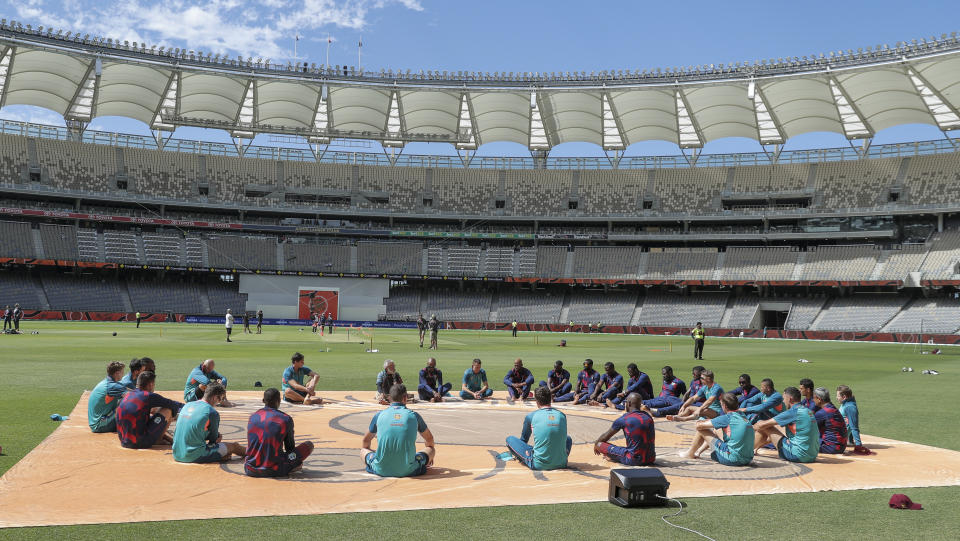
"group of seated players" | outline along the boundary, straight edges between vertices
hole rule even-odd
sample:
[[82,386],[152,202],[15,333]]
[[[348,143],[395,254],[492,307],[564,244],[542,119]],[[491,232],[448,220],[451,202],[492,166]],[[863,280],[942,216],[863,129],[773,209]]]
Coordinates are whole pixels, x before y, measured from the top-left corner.
[[[650,465],[656,460],[653,417],[662,417],[669,421],[697,421],[695,438],[690,448],[680,452],[681,458],[696,459],[709,450],[711,459],[725,465],[738,466],[749,464],[757,450],[764,447],[776,450],[781,458],[794,462],[813,462],[820,453],[842,454],[851,443],[855,454],[870,454],[860,441],[858,408],[851,389],[845,385],[838,386],[836,393],[837,407],[825,387],[816,388],[810,379],[801,379],[798,386],[777,392],[771,379],[763,379],[759,388],[753,385],[749,374],[741,374],[736,389],[726,393],[716,381],[714,373],[701,366],[694,367],[690,386],[674,375],[671,366],[661,368],[662,383],[659,395],[654,397],[651,379],[633,363],[627,365],[627,379],[617,372],[614,363],[606,362],[602,374],[593,368],[594,361],[586,358],[574,384],[560,359],[534,390],[534,375],[523,366],[523,360],[518,358],[503,379],[510,402],[535,397],[539,409],[524,420],[521,438],[509,437],[506,445],[517,458],[532,468],[551,469],[564,466],[572,442],[566,435],[566,422],[563,413],[551,407],[552,403],[569,402],[626,411],[595,443],[594,451],[609,460],[629,465]],[[451,383],[445,383],[434,357],[419,372],[418,399],[439,402],[450,397]],[[475,359],[462,376],[460,398],[464,400],[484,400],[492,395],[481,359]],[[395,402],[388,394],[392,386],[404,383],[392,360],[387,360],[377,378],[377,397],[383,405]],[[614,446],[608,441],[621,430],[626,438],[626,446]],[[528,444],[531,434],[535,440],[533,448]],[[416,400],[409,394],[404,400]]]
[[[832,403],[829,391],[806,379],[777,393],[772,380],[764,378],[759,389],[752,385],[750,375],[742,374],[734,392],[725,392],[715,381],[713,372],[701,366],[694,367],[690,388],[667,365],[661,369],[662,382],[660,394],[654,398],[649,376],[630,363],[626,381],[611,362],[605,363],[603,375],[593,369],[593,360],[586,359],[574,385],[560,360],[534,390],[534,377],[518,358],[504,379],[510,402],[534,398],[538,408],[524,417],[520,437],[509,436],[506,441],[507,448],[521,463],[534,470],[565,468],[572,444],[563,412],[551,406],[559,401],[625,410],[594,443],[594,452],[609,461],[636,466],[653,464],[656,458],[654,416],[673,421],[699,420],[691,447],[681,452],[683,458],[696,459],[709,450],[711,459],[733,467],[749,464],[758,448],[775,448],[781,458],[794,462],[813,462],[820,453],[842,454],[852,442],[855,453],[869,454],[860,441],[857,404],[850,388],[842,384],[836,391],[839,408]],[[315,391],[319,376],[306,366],[303,354],[295,353],[283,374],[281,391],[271,387],[264,392],[263,407],[252,414],[247,425],[247,446],[221,441],[218,407],[232,407],[226,396],[227,378],[215,370],[215,361],[208,359],[189,372],[184,389],[184,404],[155,393],[156,363],[148,358],[134,359],[126,376],[123,363],[111,362],[107,367],[107,377],[94,388],[88,400],[88,422],[92,432],[117,432],[122,447],[141,449],[160,443],[172,444],[174,459],[180,462],[210,463],[243,456],[246,474],[257,477],[286,476],[299,469],[314,449],[312,442],[295,443],[293,418],[279,410],[281,399],[291,403],[322,404]],[[444,382],[435,358],[430,358],[419,374],[418,398],[408,393],[393,361],[387,360],[377,378],[377,398],[389,407],[375,414],[362,441],[362,455],[368,472],[387,477],[419,476],[432,464],[436,454],[433,436],[420,414],[405,408],[409,400],[441,402],[450,396],[452,385]],[[492,395],[481,360],[476,358],[463,374],[460,397],[465,400],[484,400]],[[621,430],[626,440],[622,447],[608,443]],[[425,439],[424,451],[416,452],[417,434]],[[166,430],[174,417],[178,419],[172,435]],[[370,447],[377,438],[376,451]]]

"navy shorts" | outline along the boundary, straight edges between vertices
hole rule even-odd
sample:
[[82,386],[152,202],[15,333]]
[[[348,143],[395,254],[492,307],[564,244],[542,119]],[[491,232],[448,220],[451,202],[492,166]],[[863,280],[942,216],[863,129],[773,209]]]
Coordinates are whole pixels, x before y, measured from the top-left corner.
[[168,424],[164,416],[158,413],[150,416],[146,434],[143,440],[137,443],[139,448],[147,448],[151,447],[160,441],[167,428]]
[[207,452],[193,462],[197,463],[209,463],[220,462],[228,454],[227,451],[226,445],[221,443],[217,443],[213,444],[207,444]]

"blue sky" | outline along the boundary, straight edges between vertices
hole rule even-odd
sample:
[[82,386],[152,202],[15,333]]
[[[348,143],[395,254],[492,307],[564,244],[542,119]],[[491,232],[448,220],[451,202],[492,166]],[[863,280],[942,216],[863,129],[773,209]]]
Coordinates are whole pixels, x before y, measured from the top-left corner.
[[[330,49],[331,64],[357,63],[357,42],[363,39],[362,64],[367,69],[506,71],[597,71],[607,69],[643,69],[809,55],[928,37],[960,30],[960,2],[950,1],[794,2],[641,2],[508,1],[486,0],[471,2],[428,0],[211,0],[169,0],[164,2],[73,0],[0,0],[0,17],[29,23],[153,44],[286,61],[294,57],[294,35],[301,35],[296,51],[300,60],[323,63],[329,35],[334,41]],[[905,126],[878,133],[874,144],[944,137],[932,126]],[[0,111],[2,117],[62,124],[62,120],[52,112],[12,105]],[[809,134],[788,141],[787,149],[846,145],[838,134]],[[137,122],[113,117],[94,120],[92,128],[147,134],[147,127]],[[760,150],[755,141],[729,139],[709,143],[704,152],[748,152]],[[627,154],[677,154],[675,144],[650,142],[632,146]],[[552,156],[601,155],[599,148],[584,144],[566,144],[553,149]],[[525,155],[524,147],[507,143],[482,146],[482,155]],[[181,128],[176,137],[230,141],[224,132]],[[411,144],[405,153],[452,154],[449,145]],[[256,144],[277,144],[265,136],[259,136]]]

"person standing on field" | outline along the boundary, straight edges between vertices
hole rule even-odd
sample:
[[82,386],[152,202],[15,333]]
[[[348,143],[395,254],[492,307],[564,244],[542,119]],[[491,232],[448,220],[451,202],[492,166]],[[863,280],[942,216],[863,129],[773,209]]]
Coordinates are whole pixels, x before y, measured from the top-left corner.
[[703,351],[704,345],[705,331],[702,327],[702,322],[697,322],[695,327],[691,332],[691,336],[694,342],[694,359],[698,360],[702,360]]
[[227,310],[225,318],[226,342],[232,342],[230,336],[231,336],[234,319],[231,308]]

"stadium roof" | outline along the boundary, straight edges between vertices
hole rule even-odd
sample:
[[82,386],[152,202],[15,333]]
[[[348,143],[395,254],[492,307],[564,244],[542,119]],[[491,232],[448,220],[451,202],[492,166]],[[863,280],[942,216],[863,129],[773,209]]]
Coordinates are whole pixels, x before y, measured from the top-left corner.
[[47,108],[62,114],[70,127],[81,130],[94,117],[112,115],[140,120],[158,133],[188,125],[228,130],[234,138],[251,139],[257,133],[294,134],[321,145],[336,137],[376,140],[397,148],[411,141],[447,142],[466,152],[488,142],[515,141],[541,156],[560,143],[588,141],[614,154],[639,141],[663,140],[690,150],[724,137],[745,137],[766,145],[780,145],[790,138],[808,132],[837,132],[850,139],[870,139],[879,130],[903,124],[931,124],[945,131],[960,128],[960,45],[956,35],[841,52],[732,65],[706,65],[660,70],[575,73],[383,72],[363,72],[353,67],[298,64],[276,65],[260,59],[232,59],[198,51],[165,48],[26,26],[0,20],[0,105],[23,104]]

